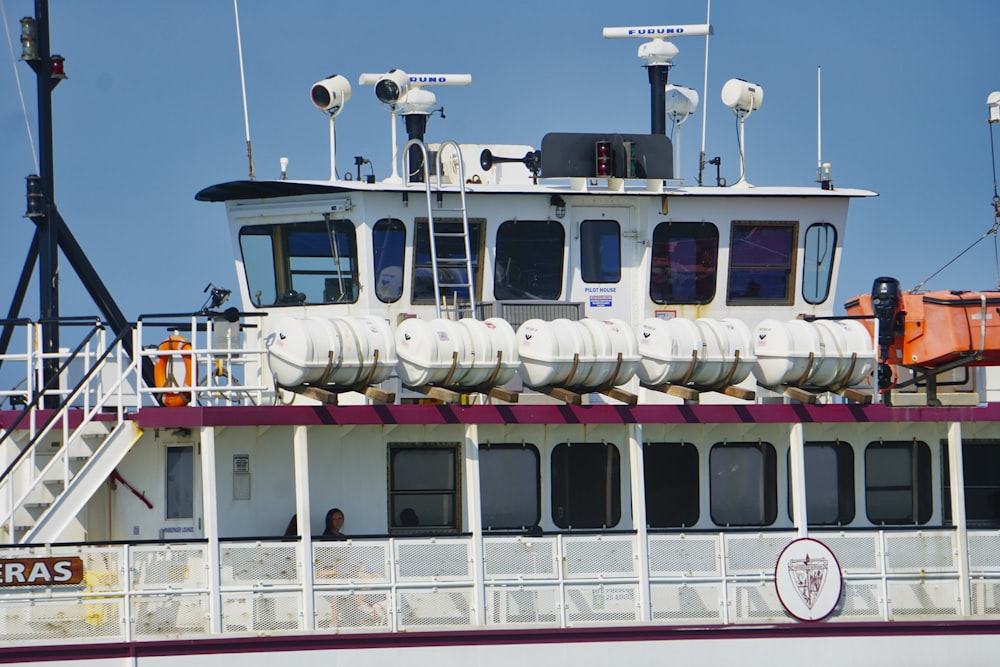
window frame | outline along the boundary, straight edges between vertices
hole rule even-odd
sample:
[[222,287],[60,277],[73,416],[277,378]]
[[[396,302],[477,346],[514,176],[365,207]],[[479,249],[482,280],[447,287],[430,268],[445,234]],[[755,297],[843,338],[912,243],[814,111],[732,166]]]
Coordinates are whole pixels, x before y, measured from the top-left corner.
[[[726,289],[727,293],[726,300],[727,305],[794,305],[796,290],[796,268],[798,244],[798,221],[790,221],[768,220],[764,221],[750,220],[733,220],[730,229],[729,263]],[[737,263],[739,252],[737,245],[737,236],[744,228],[761,229],[790,229],[787,263],[762,264],[758,263]],[[754,272],[763,280],[765,275],[781,275],[785,277],[784,296],[778,297],[767,295],[754,296],[749,294],[754,283],[753,276]],[[741,288],[742,294],[736,294],[734,279],[738,276],[748,276],[745,286]],[[760,290],[761,284],[757,283]]]
[[[809,526],[839,526],[851,524],[856,516],[856,485],[854,465],[855,458],[854,449],[849,443],[837,439],[833,441],[810,441],[804,443],[806,488],[807,517]],[[809,493],[816,493],[815,485],[809,485],[809,452],[821,447],[833,448],[836,458],[837,518],[833,521],[815,521],[812,502],[816,502],[815,497],[811,502]],[[787,458],[789,463],[787,476],[788,496],[788,518],[794,522],[794,510],[792,502],[790,456],[790,451]]]
[[[582,282],[590,284],[616,284],[622,281],[622,242],[621,225],[617,220],[609,219],[585,219],[580,222],[579,232],[580,236],[580,270]],[[604,241],[609,238],[613,238],[616,246],[615,260],[616,272],[612,279],[605,279],[603,270],[604,266],[603,262],[607,257],[603,247]],[[614,225],[614,233],[605,232],[602,228]],[[596,232],[587,231],[597,227]]]
[[[549,458],[550,463],[551,499],[551,519],[558,528],[565,530],[605,530],[613,528],[621,522],[622,516],[621,493],[622,489],[621,470],[621,455],[616,445],[609,442],[562,442],[553,446]],[[562,452],[572,452],[586,449],[593,451],[598,447],[604,448],[606,462],[611,452],[612,471],[608,471],[606,465],[602,471],[604,480],[611,482],[611,487],[604,486],[602,498],[604,507],[612,513],[610,517],[605,513],[603,519],[614,518],[613,522],[605,522],[598,524],[589,517],[582,524],[573,522],[577,517],[574,512],[582,513],[589,510],[578,497],[577,489],[586,485],[586,480],[573,480],[572,462],[568,461],[570,454],[566,454],[565,469],[556,460],[557,456],[563,456]],[[558,509],[568,507],[567,516],[561,517],[557,515]],[[591,497],[597,496],[594,487],[588,489]],[[557,497],[562,492],[563,498]]]
[[[373,260],[372,264],[374,292],[377,299],[384,303],[395,303],[401,299],[404,291],[405,281],[405,267],[406,225],[397,218],[381,218],[373,225],[371,231]],[[400,272],[398,290],[391,292],[381,283],[383,270],[397,266]],[[383,257],[389,254],[395,255],[399,256]],[[401,238],[395,240],[397,233]],[[380,243],[380,234],[382,239]]]
[[[387,447],[388,482],[387,487],[387,521],[390,534],[407,533],[456,533],[460,531],[463,524],[462,512],[463,502],[462,464],[461,447],[460,443],[442,442],[416,443],[412,442],[391,442]],[[397,488],[396,467],[397,458],[400,453],[429,451],[445,451],[451,455],[450,472],[454,487]],[[407,507],[412,507],[412,503],[403,503],[404,507],[397,508],[396,500],[402,496],[450,496],[450,509],[453,521],[451,525],[422,523],[416,526],[404,526],[398,519],[401,511]]]
[[[411,303],[415,305],[435,305],[436,296],[433,292],[432,262],[430,244],[430,224],[428,218],[422,217],[414,220],[413,250],[410,262],[411,268],[411,282],[410,291]],[[485,245],[485,234],[487,230],[486,220],[482,218],[469,218],[471,263],[473,275],[471,281],[477,304],[481,301],[482,287],[482,269]],[[462,230],[463,218],[435,218],[434,223],[439,233],[451,233],[458,226],[458,233]],[[418,294],[418,290],[423,290],[422,285],[428,281],[421,276],[425,271],[429,277],[430,295]],[[458,297],[458,303],[469,303],[468,297]],[[421,256],[424,251],[426,242],[427,261],[423,261]],[[454,296],[454,289],[446,294],[450,302]]]
[[[809,225],[806,229],[803,236],[803,253],[801,294],[806,303],[813,305],[823,304],[829,297],[832,286],[833,271],[837,258],[838,231],[833,224],[826,222],[818,222]],[[829,257],[828,261],[824,264],[823,260],[812,261],[810,257],[811,251],[810,242],[815,229],[817,234],[820,228],[826,229]],[[806,294],[811,281],[808,276],[813,276],[817,288],[816,295]],[[823,284],[822,296],[818,296],[819,292],[818,286]],[[817,253],[823,244],[817,243]],[[821,269],[825,264],[825,272]],[[810,267],[814,268],[810,272]]]
[[[876,441],[869,443],[865,449],[865,513],[868,521],[874,525],[900,525],[909,526],[926,524],[933,516],[932,466],[930,448],[925,442],[914,439],[910,441]],[[873,452],[905,449],[911,452],[909,467],[911,473],[908,485],[892,484],[882,484],[874,487],[874,492],[892,492],[907,491],[911,494],[910,507],[914,508],[914,500],[916,504],[915,515],[908,520],[906,517],[872,516],[873,500],[873,487],[871,480],[874,468],[868,455]],[[913,451],[917,452],[916,470],[914,475]]]
[[[644,484],[647,528],[654,529],[689,528],[697,524],[700,517],[700,455],[697,447],[689,442],[648,442],[643,444]],[[666,480],[661,476],[651,479],[660,470],[654,470],[653,464],[658,456],[665,452],[681,455],[668,461],[662,461],[662,469],[666,474]],[[683,520],[661,521],[664,516],[681,516],[684,512],[672,512],[672,508],[682,505],[685,512],[693,511],[693,516],[685,515]],[[689,488],[679,488],[673,484],[677,480],[682,480]],[[665,510],[660,509],[661,505],[666,506]],[[693,462],[693,471],[689,468]],[[653,481],[661,482],[654,485]]]
[[[766,527],[774,524],[777,519],[777,455],[773,445],[765,440],[756,442],[721,442],[713,444],[709,451],[709,478],[710,516],[714,525],[722,527]],[[744,522],[722,521],[719,514],[723,509],[730,511],[729,507],[717,507],[716,500],[722,498],[721,491],[733,488],[732,479],[719,479],[717,488],[717,476],[715,462],[715,453],[723,451],[734,451],[738,449],[745,449],[761,453],[761,471],[762,475],[758,489],[761,502],[761,522]],[[734,501],[733,506],[741,503]],[[733,497],[738,502],[741,498]]]
[[[497,228],[495,236],[493,271],[493,298],[498,301],[535,300],[558,300],[565,290],[565,262],[566,230],[562,223],[552,220],[533,220],[511,219],[503,222]],[[519,228],[527,231],[527,241],[536,251],[540,243],[544,242],[551,245],[552,250],[557,250],[558,264],[558,281],[556,285],[546,285],[544,291],[536,289],[537,294],[522,289],[523,294],[507,294],[515,290],[527,286],[527,280],[518,280],[516,285],[507,276],[511,271],[511,262],[525,273],[540,273],[529,258],[519,259],[514,252],[508,251],[508,247],[518,249],[526,242],[519,237],[509,239],[503,238],[508,234],[519,233]],[[558,230],[559,240],[540,238],[540,230]],[[544,259],[550,264],[553,257],[547,255]],[[508,266],[500,266],[506,258]]]
[[[194,519],[195,507],[195,478],[194,471],[195,455],[194,446],[190,444],[183,445],[179,444],[165,446],[164,459],[165,481],[164,492],[164,518],[168,521],[186,521]],[[178,484],[172,481],[177,473],[183,473],[184,477],[180,485],[180,490],[189,492],[186,497],[177,493]],[[172,465],[172,454],[178,454],[182,455],[180,459],[173,462],[174,466],[185,466],[182,471]],[[182,507],[175,506],[177,502],[182,503]]]
[[[657,224],[653,230],[651,240],[650,270],[648,286],[649,297],[656,304],[685,304],[702,305],[710,303],[716,298],[718,285],[718,261],[720,238],[718,226],[711,222],[664,221]],[[694,292],[690,298],[679,298],[674,290],[658,289],[656,285],[669,283],[672,287],[675,277],[673,273],[675,263],[679,269],[694,266]],[[676,242],[693,241],[695,246],[695,263],[674,262],[669,245]],[[665,257],[657,254],[659,245],[667,246]],[[704,293],[699,288],[699,279],[711,288]],[[707,234],[682,233],[689,229],[710,232]],[[704,275],[698,276],[698,267],[704,268]],[[674,230],[680,230],[680,234],[670,234]],[[657,239],[660,232],[665,237]],[[707,244],[715,241],[710,249]],[[710,256],[703,256],[707,249]]]
[[[541,458],[539,450],[533,443],[488,443],[479,445],[480,495],[480,507],[483,530],[523,530],[539,525],[541,520]],[[533,491],[531,497],[534,504],[533,516],[530,522],[506,525],[490,523],[487,516],[488,510],[487,506],[490,500],[486,495],[490,492],[489,483],[485,483],[486,479],[493,479],[483,474],[484,468],[483,461],[491,457],[489,455],[484,458],[483,453],[488,452],[501,452],[504,451],[523,451],[533,455],[534,466],[533,477]],[[525,498],[522,493],[519,498]]]

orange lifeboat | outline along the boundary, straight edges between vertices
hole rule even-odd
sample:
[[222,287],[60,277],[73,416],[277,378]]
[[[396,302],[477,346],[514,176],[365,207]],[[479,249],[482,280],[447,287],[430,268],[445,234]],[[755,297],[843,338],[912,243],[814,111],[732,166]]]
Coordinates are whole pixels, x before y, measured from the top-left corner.
[[[1000,365],[1000,292],[940,291],[916,294],[903,291],[899,293],[898,317],[892,328],[892,341],[882,361],[890,364],[933,368],[964,358],[968,358],[968,365],[979,366]],[[875,314],[871,295],[862,295],[844,304],[849,316],[871,316]],[[874,319],[862,320],[874,336]],[[886,334],[881,324],[880,338]]]

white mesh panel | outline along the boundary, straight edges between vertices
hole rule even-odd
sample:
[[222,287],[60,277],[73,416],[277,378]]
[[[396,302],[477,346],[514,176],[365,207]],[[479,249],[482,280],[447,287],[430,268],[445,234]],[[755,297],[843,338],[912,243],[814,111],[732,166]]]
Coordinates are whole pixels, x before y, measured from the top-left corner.
[[840,601],[837,607],[828,619],[832,621],[868,621],[881,620],[883,616],[883,600],[880,581],[849,581],[845,580]]
[[649,537],[649,558],[650,576],[655,577],[668,577],[685,576],[706,577],[721,576],[721,561],[719,549],[719,538],[715,535],[657,535]]
[[970,568],[972,572],[989,572],[996,573],[1000,572],[1000,531],[977,531],[969,533],[969,552]]
[[555,626],[560,625],[559,608],[559,591],[557,586],[486,586],[486,612],[488,625],[525,624]]
[[391,608],[391,596],[386,590],[359,590],[317,593],[315,597],[315,613],[318,628],[355,629],[380,629],[384,630],[388,628]]
[[811,533],[810,535],[824,544],[833,552],[844,574],[878,574],[880,570],[877,555],[880,551],[878,533],[835,533],[831,534],[821,533]]
[[154,590],[175,589],[199,590],[208,588],[205,545],[140,545],[131,548],[131,561],[130,582],[133,590]]
[[749,583],[735,583],[728,586],[730,612],[730,621],[737,623],[769,623],[794,622],[793,618],[786,613],[778,598],[773,581],[765,581]]
[[927,580],[916,580],[914,581],[889,581],[888,585],[891,619],[900,620],[915,618],[953,617],[959,613],[958,600],[959,596],[957,582],[953,581]]
[[245,632],[268,633],[278,631],[297,630],[301,629],[302,614],[301,595],[295,592],[264,593],[249,592],[245,593],[223,593],[222,598],[223,627],[229,632]]
[[982,617],[1000,617],[1000,581],[995,579],[991,580],[984,579],[976,580],[974,579],[971,584],[972,615]]
[[148,595],[133,597],[132,602],[132,631],[135,639],[159,639],[208,634],[210,629],[209,618],[209,599],[207,594],[200,595],[186,594],[184,595]]
[[576,586],[565,586],[567,618],[569,623],[622,622],[638,620],[637,585],[616,585]]
[[424,581],[431,579],[438,581],[458,581],[471,579],[472,573],[471,562],[471,542],[467,539],[432,539],[428,540],[405,540],[396,543],[398,575],[399,581]]
[[797,537],[792,533],[752,533],[725,535],[726,571],[729,575],[754,575],[765,574],[773,576],[775,565],[781,552],[789,542]]
[[121,598],[104,598],[82,604],[75,600],[42,600],[30,601],[25,599],[0,603],[0,623],[3,644],[15,644],[62,639],[110,639],[119,640],[123,638],[123,604]]
[[293,584],[298,582],[297,556],[296,558],[297,544],[225,543],[220,548],[221,571],[221,582],[223,586],[246,586],[255,583],[282,583]]
[[630,535],[624,536],[595,536],[566,537],[563,541],[564,560],[566,568],[566,578],[588,578],[626,576],[637,576],[634,554],[634,537]]
[[314,569],[316,585],[354,583],[352,582],[388,583],[388,542],[357,542],[353,540],[349,542],[323,543],[314,543]]
[[473,590],[469,588],[439,588],[435,589],[409,589],[399,591],[399,628],[413,627],[471,625],[473,621]]
[[556,550],[556,538],[530,538],[521,536],[514,538],[485,538],[484,543],[485,575],[488,579],[533,579],[557,577],[555,554]]
[[954,571],[956,567],[954,560],[955,549],[954,542],[954,533],[950,531],[946,532],[931,533],[922,531],[918,533],[886,533],[887,572],[911,572],[916,571],[931,572]]
[[718,623],[722,621],[721,584],[653,584],[651,588],[651,597],[652,619],[656,621],[675,623]]

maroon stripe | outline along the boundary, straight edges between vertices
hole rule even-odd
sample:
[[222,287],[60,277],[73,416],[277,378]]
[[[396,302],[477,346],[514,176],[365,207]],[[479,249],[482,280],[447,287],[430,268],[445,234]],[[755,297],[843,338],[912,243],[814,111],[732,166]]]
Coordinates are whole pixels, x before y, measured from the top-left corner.
[[492,424],[615,424],[636,423],[657,424],[780,423],[937,422],[1000,421],[1000,404],[991,404],[985,407],[916,407],[896,408],[879,405],[862,406],[849,404],[827,405],[781,404],[777,405],[644,405],[632,406],[600,405],[581,406],[565,405],[480,405],[474,406],[438,405],[318,406],[222,407],[194,408],[143,408],[135,417],[142,428],[261,425]]
[[597,642],[635,642],[691,640],[828,638],[991,635],[1000,633],[1000,620],[958,621],[839,623],[804,623],[752,626],[638,626],[591,628],[443,631],[426,632],[337,634],[305,634],[265,637],[235,637],[170,641],[43,645],[0,648],[0,663],[106,659],[285,651],[504,645]]

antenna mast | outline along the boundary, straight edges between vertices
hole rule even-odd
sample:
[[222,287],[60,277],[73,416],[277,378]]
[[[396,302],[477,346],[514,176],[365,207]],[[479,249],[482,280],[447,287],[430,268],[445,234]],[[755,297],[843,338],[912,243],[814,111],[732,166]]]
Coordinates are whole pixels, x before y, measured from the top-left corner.
[[251,141],[248,117],[248,111],[243,57],[238,6],[238,0],[233,0],[238,50],[242,93],[243,108],[248,161],[249,163],[249,179],[253,181],[255,177],[254,172]]

